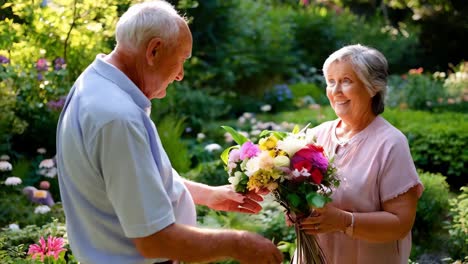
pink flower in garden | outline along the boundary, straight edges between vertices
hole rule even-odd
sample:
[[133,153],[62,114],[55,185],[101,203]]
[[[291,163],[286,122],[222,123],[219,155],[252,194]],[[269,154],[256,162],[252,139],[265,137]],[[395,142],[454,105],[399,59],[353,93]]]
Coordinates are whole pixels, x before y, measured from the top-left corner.
[[44,58],[40,58],[36,63],[36,69],[41,72],[42,71],[47,71],[48,69],[48,61]]
[[240,159],[242,160],[256,156],[260,153],[260,150],[258,146],[254,144],[250,141],[246,141],[241,147],[240,152]]
[[59,254],[64,251],[67,251],[63,247],[65,243],[63,239],[64,238],[48,236],[47,243],[43,237],[40,238],[39,243],[40,244],[34,244],[29,246],[28,255],[31,255],[32,259],[36,259],[39,256],[41,261],[44,261],[44,258],[49,256],[53,256],[56,261],[59,257]]

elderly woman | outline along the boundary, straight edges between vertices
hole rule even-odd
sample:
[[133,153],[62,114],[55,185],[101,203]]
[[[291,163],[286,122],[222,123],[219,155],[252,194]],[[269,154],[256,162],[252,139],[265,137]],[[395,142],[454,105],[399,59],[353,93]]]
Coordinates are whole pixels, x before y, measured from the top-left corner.
[[360,45],[351,45],[334,52],[324,63],[323,70],[327,85],[327,96],[338,118],[313,128],[318,140],[328,154],[335,157],[335,164],[339,171],[341,185],[334,191],[332,203],[320,209],[301,223],[302,227],[308,234],[317,235],[319,243],[324,253],[328,263],[393,263],[407,263],[411,249],[411,229],[415,218],[417,202],[423,191],[423,187],[418,177],[405,136],[380,115],[384,110],[384,99],[387,81],[387,62],[383,54],[372,48]]

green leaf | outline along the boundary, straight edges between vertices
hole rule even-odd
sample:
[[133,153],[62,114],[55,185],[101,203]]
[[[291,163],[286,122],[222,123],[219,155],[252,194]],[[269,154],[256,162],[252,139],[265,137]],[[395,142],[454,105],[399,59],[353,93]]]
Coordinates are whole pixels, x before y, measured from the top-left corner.
[[289,194],[288,193],[287,198],[288,202],[294,207],[298,207],[300,203],[300,198],[297,194],[293,193]]
[[323,208],[326,203],[332,200],[329,198],[313,192],[306,195],[306,199],[309,205],[310,206],[316,208]]
[[229,153],[232,149],[237,148],[239,147],[237,146],[232,146],[224,150],[220,156],[222,161],[227,165],[229,156]]
[[271,133],[273,132],[269,130],[264,130],[259,134],[259,138],[265,137],[266,136]]
[[229,133],[230,133],[233,138],[233,139],[237,144],[242,145],[246,142],[250,140],[235,130],[231,127],[227,126],[220,126],[224,129]]
[[295,134],[299,133],[300,130],[298,125],[295,125],[293,130],[292,133]]
[[285,132],[274,131],[273,133],[277,139],[278,138],[280,140],[284,139],[287,135],[287,133]]

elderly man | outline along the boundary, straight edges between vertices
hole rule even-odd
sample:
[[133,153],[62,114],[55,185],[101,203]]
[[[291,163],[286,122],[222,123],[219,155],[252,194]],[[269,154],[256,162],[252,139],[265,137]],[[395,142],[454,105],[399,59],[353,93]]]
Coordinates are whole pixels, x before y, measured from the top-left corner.
[[230,258],[246,263],[280,263],[283,257],[272,242],[256,234],[243,231],[201,229],[196,227],[195,203],[219,210],[255,213],[260,210],[261,197],[255,194],[243,196],[234,192],[227,186],[213,187],[184,180],[174,171],[162,146],[155,126],[149,117],[151,99],[165,97],[167,85],[174,81],[181,81],[184,75],[183,64],[191,55],[192,37],[186,21],[165,1],[155,1],[132,6],[119,20],[116,30],[117,46],[110,55],[99,55],[77,80],[69,94],[58,124],[57,135],[57,161],[61,196],[67,220],[68,237],[74,254],[81,263],[150,263],[178,261],[195,262],[206,262]]

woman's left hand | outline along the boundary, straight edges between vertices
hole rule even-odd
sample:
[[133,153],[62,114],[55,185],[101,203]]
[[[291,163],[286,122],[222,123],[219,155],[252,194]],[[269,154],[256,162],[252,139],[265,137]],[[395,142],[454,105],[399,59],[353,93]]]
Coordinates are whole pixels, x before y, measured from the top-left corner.
[[328,203],[325,207],[315,209],[311,216],[308,217],[300,222],[300,226],[303,231],[308,234],[314,235],[314,234],[345,230],[346,226],[347,212],[344,211],[335,207]]
[[234,191],[231,185],[223,185],[225,186],[210,187],[211,191],[209,195],[206,196],[206,205],[211,208],[215,210],[248,213],[254,214],[259,212],[262,208],[258,202],[264,201],[262,197],[254,192],[250,192],[244,195]]

